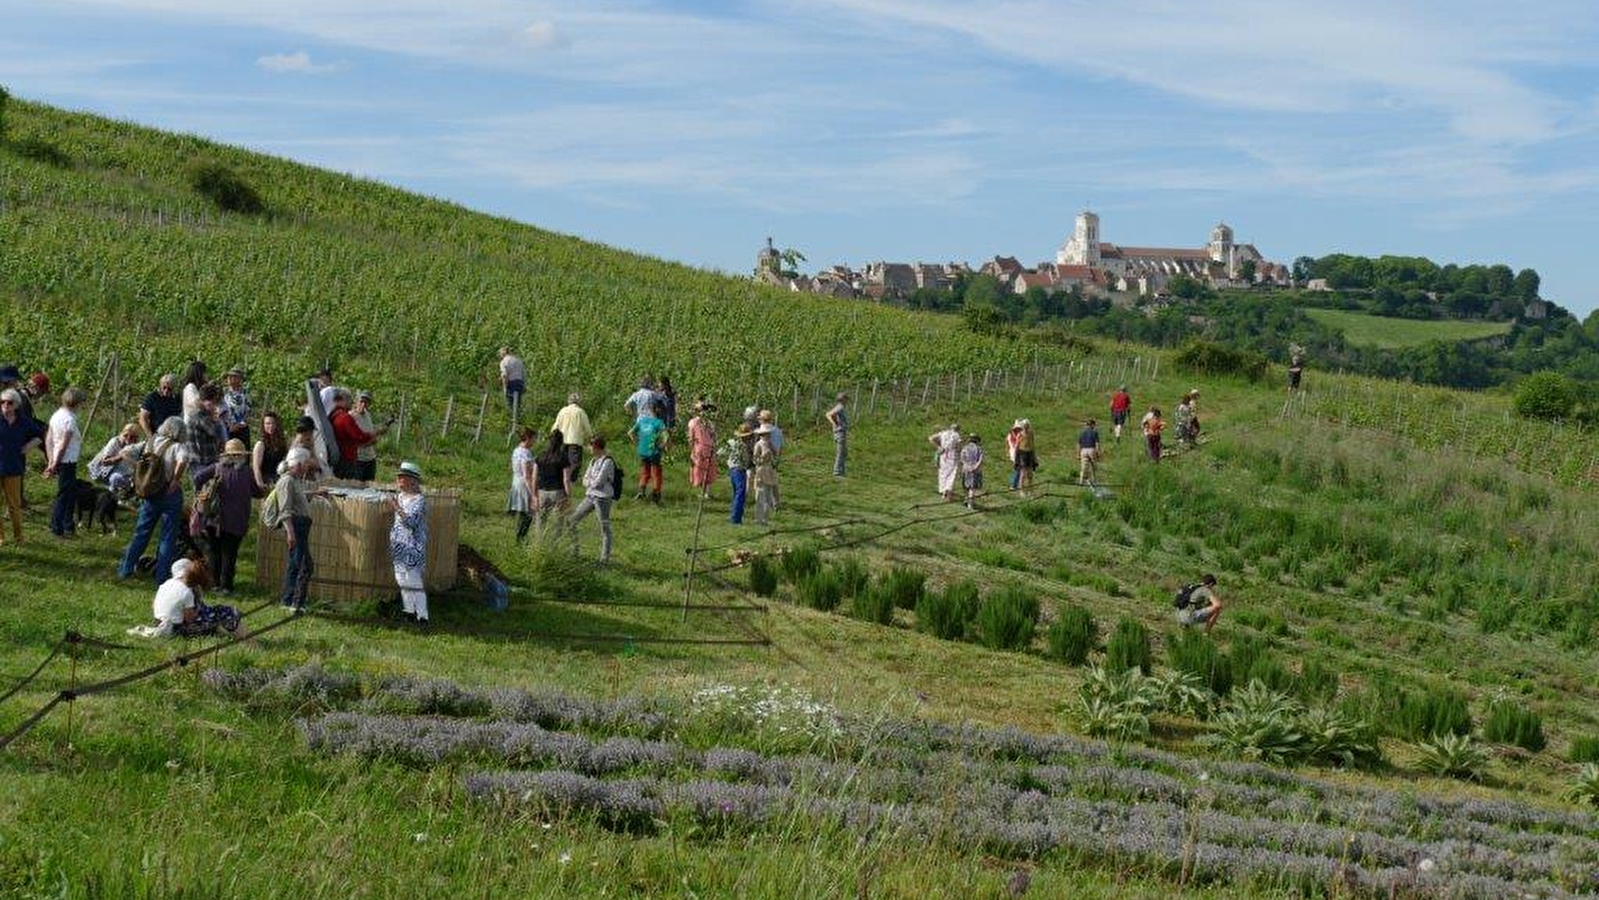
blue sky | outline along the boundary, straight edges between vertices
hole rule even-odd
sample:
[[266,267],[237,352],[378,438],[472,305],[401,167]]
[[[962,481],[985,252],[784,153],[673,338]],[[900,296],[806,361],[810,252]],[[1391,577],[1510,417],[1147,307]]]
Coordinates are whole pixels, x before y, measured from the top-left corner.
[[1592,2],[1286,2],[1275,0],[972,3],[958,0],[822,0],[737,3],[499,0],[0,0],[0,82],[25,97],[202,135],[377,179],[586,238],[730,272],[747,272],[766,235],[806,253],[812,266],[877,260],[1049,260],[1085,203],[1101,213],[1103,239],[1131,245],[1199,246],[1218,219],[1276,260],[1333,252],[1422,254],[1441,261],[1500,262],[1541,272],[1545,295],[1582,314],[1599,305],[1591,274],[1599,183],[1599,9]]

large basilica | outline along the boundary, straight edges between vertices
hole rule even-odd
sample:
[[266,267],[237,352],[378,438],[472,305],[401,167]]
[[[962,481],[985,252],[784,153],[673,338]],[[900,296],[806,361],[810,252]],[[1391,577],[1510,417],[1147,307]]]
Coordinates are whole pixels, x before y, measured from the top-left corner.
[[1253,244],[1237,244],[1231,226],[1221,223],[1212,228],[1207,246],[1197,249],[1126,246],[1100,240],[1100,216],[1087,209],[1077,215],[1072,234],[1056,253],[1057,266],[1083,266],[1104,272],[1107,281],[1120,283],[1126,289],[1147,293],[1159,290],[1172,276],[1183,275],[1211,283],[1287,283],[1288,271],[1279,264],[1266,260]]

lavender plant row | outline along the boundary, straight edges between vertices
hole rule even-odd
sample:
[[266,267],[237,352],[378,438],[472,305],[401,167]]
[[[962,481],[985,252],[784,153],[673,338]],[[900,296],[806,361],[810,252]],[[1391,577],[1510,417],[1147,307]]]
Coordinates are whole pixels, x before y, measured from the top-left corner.
[[[1453,854],[1455,848],[1420,844],[1388,848],[1395,858],[1357,862],[1353,854],[1282,844],[1281,823],[1195,816],[1165,804],[1129,805],[1050,797],[1035,791],[1008,791],[990,786],[953,803],[884,804],[850,797],[811,795],[786,786],[738,784],[700,780],[677,782],[651,777],[609,782],[569,771],[476,773],[464,779],[467,794],[485,801],[534,807],[546,813],[591,815],[615,828],[648,829],[675,816],[688,816],[701,825],[719,830],[769,828],[790,821],[837,826],[869,835],[884,831],[915,843],[937,840],[980,851],[1037,857],[1056,850],[1088,859],[1133,864],[1168,875],[1184,871],[1200,881],[1257,881],[1297,887],[1339,887],[1368,895],[1494,900],[1511,897],[1563,900],[1587,896],[1528,871],[1513,879],[1471,870],[1477,858]],[[1576,890],[1592,891],[1597,885],[1590,880]]]
[[[597,743],[577,734],[554,732],[526,723],[345,713],[300,723],[308,744],[315,750],[432,764],[453,758],[492,758],[514,765],[539,765],[599,776],[627,771],[700,773],[721,776],[746,791],[738,796],[791,796],[795,791],[830,802],[931,809],[955,807],[971,820],[960,832],[987,835],[981,842],[986,851],[1039,855],[1068,842],[1065,835],[1097,830],[1123,820],[1170,842],[1201,835],[1215,854],[1253,853],[1263,848],[1298,859],[1345,859],[1365,872],[1403,870],[1424,858],[1447,874],[1535,884],[1564,878],[1599,889],[1599,849],[1592,841],[1573,837],[1540,843],[1517,840],[1515,835],[1488,834],[1473,840],[1427,841],[1299,818],[1310,809],[1291,804],[1258,810],[1262,815],[1213,808],[1218,795],[1184,789],[1159,773],[1097,765],[1079,768],[990,764],[946,751],[883,768],[831,762],[812,757],[768,758],[748,751],[719,749],[701,753],[670,743],[618,736]],[[642,811],[602,810],[604,819],[630,828],[649,818]],[[605,796],[607,782],[583,782],[594,796]],[[638,780],[624,781],[624,796],[636,799]],[[1509,838],[1508,844],[1483,838]]]
[[[300,724],[309,744],[317,750],[389,757],[424,766],[466,757],[516,766],[554,767],[598,775],[637,770],[653,773],[697,772],[755,787],[802,791],[807,796],[835,798],[847,788],[855,803],[926,805],[956,786],[1034,794],[1054,803],[1107,803],[1114,808],[1163,810],[1162,815],[1203,816],[1218,829],[1204,841],[1218,854],[1273,850],[1357,861],[1369,871],[1404,868],[1411,859],[1430,859],[1456,874],[1534,882],[1545,878],[1591,890],[1599,864],[1599,817],[1511,802],[1417,797],[1381,789],[1341,786],[1264,765],[1201,760],[1146,748],[1121,748],[1068,736],[1042,736],[1014,729],[899,721],[847,721],[846,758],[825,760],[812,756],[773,756],[722,747],[701,752],[653,738],[673,733],[688,722],[669,705],[637,698],[606,701],[548,693],[460,688],[449,682],[391,678],[360,685],[354,678],[310,666],[278,672],[208,673],[207,680],[229,696],[284,695],[315,699],[331,707],[359,702],[368,709],[434,714],[434,719],[342,712]],[[1036,821],[1026,827],[1048,836],[1050,829]]]

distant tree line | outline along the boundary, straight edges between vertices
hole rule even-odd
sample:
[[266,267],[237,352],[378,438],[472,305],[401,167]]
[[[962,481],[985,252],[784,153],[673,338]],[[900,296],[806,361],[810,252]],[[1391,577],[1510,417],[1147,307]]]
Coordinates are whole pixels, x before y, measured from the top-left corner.
[[1540,277],[1534,269],[1525,268],[1516,273],[1506,264],[1439,265],[1424,257],[1390,256],[1372,257],[1332,254],[1318,258],[1300,257],[1293,264],[1293,276],[1297,283],[1320,278],[1341,295],[1324,304],[1366,310],[1380,315],[1419,319],[1455,318],[1509,321],[1522,317],[1527,303],[1539,299]]

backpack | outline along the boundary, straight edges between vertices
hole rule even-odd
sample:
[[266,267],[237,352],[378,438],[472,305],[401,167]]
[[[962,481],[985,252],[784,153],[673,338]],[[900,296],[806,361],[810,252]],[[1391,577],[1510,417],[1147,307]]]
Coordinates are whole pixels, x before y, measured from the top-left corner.
[[262,502],[260,513],[260,521],[263,527],[275,529],[280,526],[283,519],[281,498],[278,490],[275,486]]
[[617,500],[621,499],[623,490],[624,480],[624,474],[619,464],[617,464],[613,457],[613,473],[611,479],[611,485],[612,499]]
[[199,491],[196,497],[195,506],[201,513],[206,521],[212,521],[220,517],[221,511],[221,494],[218,486],[220,478],[214,475]]
[[143,499],[155,499],[167,493],[170,487],[170,481],[162,454],[151,445],[146,447],[145,452],[141,454],[135,465],[133,475],[133,488],[135,495]]
[[1188,608],[1192,605],[1192,594],[1203,585],[1197,582],[1184,585],[1178,590],[1174,599],[1174,605],[1177,610],[1184,610]]

